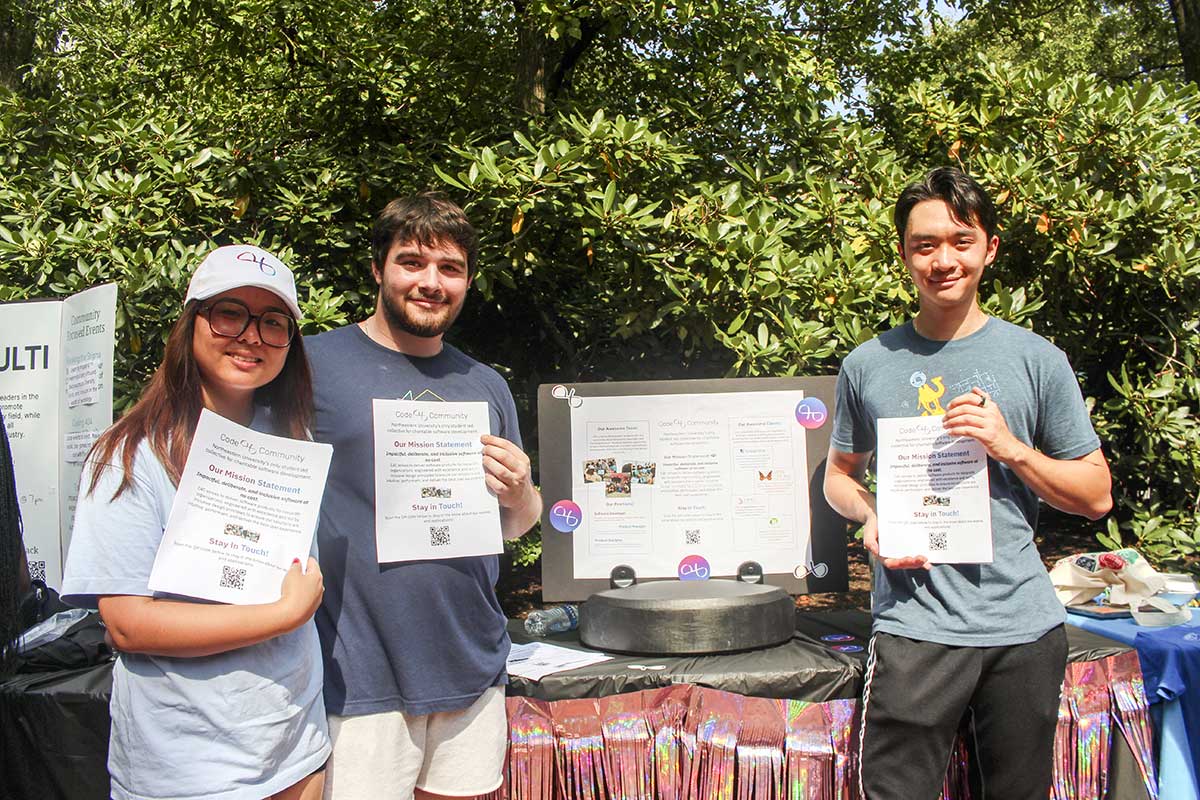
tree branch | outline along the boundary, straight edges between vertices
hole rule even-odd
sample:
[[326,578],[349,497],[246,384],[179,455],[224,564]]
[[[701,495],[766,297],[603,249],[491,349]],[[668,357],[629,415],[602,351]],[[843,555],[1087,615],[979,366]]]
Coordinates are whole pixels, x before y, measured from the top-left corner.
[[569,75],[578,62],[599,36],[600,31],[604,28],[604,22],[593,19],[587,19],[581,25],[581,37],[567,48],[558,63],[547,84],[547,97],[557,99],[564,87],[569,87],[570,83]]

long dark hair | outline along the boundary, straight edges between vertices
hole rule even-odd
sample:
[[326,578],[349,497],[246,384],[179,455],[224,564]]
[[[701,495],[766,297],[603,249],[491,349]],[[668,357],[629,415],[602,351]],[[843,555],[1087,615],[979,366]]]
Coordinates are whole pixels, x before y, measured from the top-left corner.
[[[94,467],[88,493],[93,492],[104,470],[112,466],[119,450],[123,476],[114,499],[131,486],[134,457],[141,441],[148,438],[151,449],[163,465],[173,483],[178,484],[203,406],[201,377],[193,352],[193,336],[201,301],[195,300],[189,302],[168,336],[163,359],[137,403],[119,420],[98,438],[88,456]],[[276,432],[297,439],[307,439],[313,413],[311,376],[301,337],[298,332],[293,339],[282,369],[276,378],[256,391],[255,402],[271,408]]]

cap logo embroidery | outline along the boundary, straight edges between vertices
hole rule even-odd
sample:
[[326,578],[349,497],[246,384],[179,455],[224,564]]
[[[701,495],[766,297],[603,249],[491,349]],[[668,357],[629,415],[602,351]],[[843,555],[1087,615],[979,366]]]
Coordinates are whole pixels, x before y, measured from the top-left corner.
[[252,252],[244,251],[237,255],[237,260],[246,261],[257,264],[260,270],[265,274],[269,276],[276,276],[277,270],[267,262],[265,256],[260,256],[256,257]]

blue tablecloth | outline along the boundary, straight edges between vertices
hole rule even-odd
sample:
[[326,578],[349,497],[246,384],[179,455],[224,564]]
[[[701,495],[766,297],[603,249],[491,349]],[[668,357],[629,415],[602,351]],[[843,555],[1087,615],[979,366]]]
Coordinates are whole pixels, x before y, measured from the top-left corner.
[[1149,702],[1161,705],[1159,747],[1160,800],[1197,800],[1200,796],[1200,715],[1200,615],[1194,610],[1191,622],[1164,628],[1150,628],[1139,626],[1130,619],[1098,619],[1068,613],[1068,621],[1073,625],[1133,646],[1138,654]]

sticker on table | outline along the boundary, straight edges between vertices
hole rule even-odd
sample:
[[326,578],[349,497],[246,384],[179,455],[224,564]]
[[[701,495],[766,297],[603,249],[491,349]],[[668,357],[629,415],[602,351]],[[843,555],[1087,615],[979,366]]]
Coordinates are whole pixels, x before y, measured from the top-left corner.
[[828,634],[820,637],[822,641],[831,642],[840,642],[853,641],[856,637],[849,634],[839,633],[841,634]]
[[862,652],[864,648],[859,645],[834,645],[830,648],[838,652],[849,653],[853,653]]

